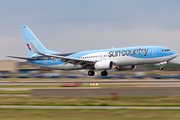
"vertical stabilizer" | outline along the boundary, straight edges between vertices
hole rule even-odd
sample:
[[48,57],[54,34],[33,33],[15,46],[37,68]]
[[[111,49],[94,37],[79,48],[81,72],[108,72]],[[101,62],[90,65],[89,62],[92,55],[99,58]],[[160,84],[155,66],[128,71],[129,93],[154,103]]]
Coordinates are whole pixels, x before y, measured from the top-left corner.
[[58,54],[58,52],[51,51],[46,49],[36,37],[27,26],[23,25],[22,24],[21,29],[23,37],[26,47],[28,54],[29,57],[34,57],[36,55],[33,50],[31,45],[30,42],[33,43],[33,44],[38,50],[39,51],[42,53],[49,54]]

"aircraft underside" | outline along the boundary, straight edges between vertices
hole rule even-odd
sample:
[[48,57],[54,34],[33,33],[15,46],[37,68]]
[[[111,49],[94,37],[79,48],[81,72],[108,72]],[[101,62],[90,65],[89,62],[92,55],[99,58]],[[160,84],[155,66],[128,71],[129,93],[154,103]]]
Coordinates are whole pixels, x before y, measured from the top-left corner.
[[[95,74],[94,70],[99,70],[103,71],[101,73],[102,76],[107,76],[108,74],[107,70],[112,70],[114,69],[118,71],[130,70],[134,70],[136,67],[136,65],[153,64],[159,63],[160,65],[160,70],[163,70],[163,68],[161,64],[162,60],[167,63],[170,59],[173,59],[172,55],[167,57],[155,58],[146,59],[142,58],[138,58],[126,57],[126,59],[124,58],[121,59],[120,57],[118,58],[111,59],[114,62],[112,62],[111,66],[107,66],[110,68],[104,68],[103,70],[103,64],[100,64],[100,69],[97,69],[93,66],[95,65],[89,65],[85,66],[70,64],[58,64],[57,60],[55,65],[50,65],[56,60],[46,60],[40,62],[42,63],[44,65],[40,65],[38,64],[41,63],[36,61],[37,62],[27,61],[38,66],[51,69],[62,70],[78,70],[87,69],[88,71],[88,75],[90,76],[94,76]],[[105,63],[105,66],[109,60],[110,62],[110,59],[109,59],[107,59]]]

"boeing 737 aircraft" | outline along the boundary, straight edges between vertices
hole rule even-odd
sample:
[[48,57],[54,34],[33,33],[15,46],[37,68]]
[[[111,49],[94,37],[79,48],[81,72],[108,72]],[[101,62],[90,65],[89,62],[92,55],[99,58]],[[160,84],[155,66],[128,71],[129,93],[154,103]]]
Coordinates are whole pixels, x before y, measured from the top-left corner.
[[94,76],[96,70],[102,70],[101,75],[103,76],[107,76],[108,74],[107,70],[115,69],[120,71],[125,70],[131,70],[135,69],[136,65],[151,64],[155,64],[160,63],[160,67],[161,71],[163,69],[162,64],[165,64],[176,57],[177,57],[177,54],[169,49],[164,47],[156,46],[142,46],[136,47],[120,48],[108,49],[98,50],[86,51],[70,53],[61,54],[61,53],[53,51],[46,49],[31,31],[27,26],[23,25],[21,28],[22,33],[29,57],[28,58],[24,57],[8,56],[7,57],[22,59],[28,60],[26,61],[33,64],[34,64],[38,66],[52,69],[65,70],[72,70],[87,69],[88,71],[88,75],[90,76]]

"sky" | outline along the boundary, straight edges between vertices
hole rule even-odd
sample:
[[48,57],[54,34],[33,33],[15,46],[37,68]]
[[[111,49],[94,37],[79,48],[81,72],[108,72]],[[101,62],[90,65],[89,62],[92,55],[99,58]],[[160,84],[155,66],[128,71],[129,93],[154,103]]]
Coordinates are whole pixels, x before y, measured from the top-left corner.
[[136,46],[148,46],[153,45],[166,47],[179,54],[179,56],[172,61],[180,63],[180,7],[180,0],[0,0],[0,60],[15,60],[4,56],[10,55],[26,57],[28,56],[23,39],[20,28],[21,25],[27,25],[46,48],[55,51],[63,53],[66,52],[74,52],[98,49],[106,49],[112,46],[116,48]]

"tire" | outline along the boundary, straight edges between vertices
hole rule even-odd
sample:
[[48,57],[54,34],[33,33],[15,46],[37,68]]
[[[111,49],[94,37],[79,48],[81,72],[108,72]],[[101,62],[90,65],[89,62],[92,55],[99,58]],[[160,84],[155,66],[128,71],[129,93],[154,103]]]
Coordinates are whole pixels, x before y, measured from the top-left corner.
[[102,71],[101,74],[103,76],[107,76],[108,75],[107,71]]
[[94,76],[95,72],[93,71],[88,71],[88,75],[90,76]]

